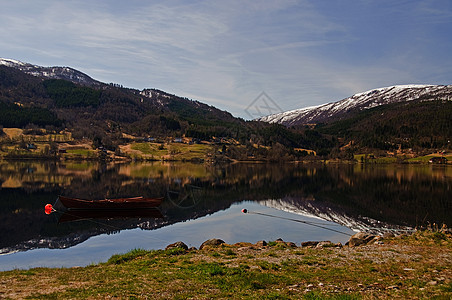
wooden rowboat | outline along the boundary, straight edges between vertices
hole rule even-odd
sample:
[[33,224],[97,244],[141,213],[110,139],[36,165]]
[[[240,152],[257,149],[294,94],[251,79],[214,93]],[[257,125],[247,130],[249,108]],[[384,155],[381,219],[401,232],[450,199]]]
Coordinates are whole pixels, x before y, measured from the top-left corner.
[[109,209],[107,210],[116,209],[137,209],[154,208],[159,206],[163,200],[163,198],[147,198],[143,197],[125,198],[110,199],[94,200],[86,200],[61,196],[59,197],[60,202],[67,208],[71,210],[102,210]]

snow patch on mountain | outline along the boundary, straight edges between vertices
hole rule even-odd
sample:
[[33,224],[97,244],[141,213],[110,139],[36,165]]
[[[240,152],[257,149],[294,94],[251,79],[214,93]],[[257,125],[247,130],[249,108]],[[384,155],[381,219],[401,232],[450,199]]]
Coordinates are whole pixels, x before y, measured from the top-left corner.
[[98,86],[102,83],[93,79],[89,76],[77,70],[67,67],[45,67],[22,62],[17,60],[12,59],[0,58],[0,65],[2,65],[20,70],[27,74],[47,79],[59,79],[68,80],[80,84],[91,86]]
[[287,126],[305,124],[313,124],[334,119],[335,120],[339,119],[346,114],[352,111],[359,111],[383,105],[394,103],[410,101],[419,99],[432,100],[452,100],[452,85],[413,85],[399,85],[375,89],[364,92],[358,93],[352,96],[339,101],[326,104],[298,109],[271,115],[260,118],[257,120],[272,123],[279,123]]
[[0,58],[0,65],[4,65],[9,67],[22,66],[26,65],[26,64],[17,60],[10,59]]

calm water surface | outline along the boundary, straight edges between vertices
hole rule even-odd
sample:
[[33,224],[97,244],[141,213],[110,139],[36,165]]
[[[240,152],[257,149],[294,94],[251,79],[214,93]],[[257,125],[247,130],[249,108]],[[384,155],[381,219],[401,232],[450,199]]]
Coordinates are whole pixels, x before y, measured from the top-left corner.
[[[388,229],[402,230],[434,223],[452,225],[451,205],[452,167],[424,165],[408,166],[318,165],[286,165],[238,164],[219,167],[190,164],[142,163],[126,164],[23,162],[0,162],[0,228],[2,233],[0,240],[0,270],[41,266],[54,267],[82,266],[107,260],[113,254],[126,252],[134,248],[161,249],[176,241],[182,241],[195,248],[208,238],[222,238],[226,243],[268,241],[279,238],[297,243],[310,240],[327,240],[344,243],[354,231],[384,232]],[[59,194],[88,199],[142,196],[165,197],[156,215],[138,213],[134,216],[115,218],[98,217],[78,220],[68,220],[61,205],[56,203],[57,213],[44,215],[44,204],[55,202]],[[251,213],[245,214],[240,211],[247,208]]]

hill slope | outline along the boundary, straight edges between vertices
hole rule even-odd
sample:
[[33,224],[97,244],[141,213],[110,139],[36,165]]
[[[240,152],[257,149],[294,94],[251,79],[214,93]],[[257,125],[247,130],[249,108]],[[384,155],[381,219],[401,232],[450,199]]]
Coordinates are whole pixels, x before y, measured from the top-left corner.
[[375,107],[388,104],[418,100],[426,101],[437,100],[452,100],[452,85],[400,85],[371,90],[366,92],[356,94],[340,101],[318,106],[299,109],[260,118],[259,120],[265,122],[282,124],[288,126],[329,122],[349,118],[361,111]]
[[[122,131],[137,135],[154,136],[181,135],[189,129],[193,134],[203,135],[230,136],[232,131],[237,138],[244,128],[245,121],[234,117],[229,113],[199,102],[169,94],[155,89],[138,90],[123,88],[116,85],[106,84],[96,81],[87,75],[73,69],[64,67],[41,67],[15,61],[2,59],[0,63],[0,104],[4,112],[0,118],[0,125],[7,127],[22,127],[30,123],[41,126],[63,124],[74,131],[76,136],[92,137],[97,133],[104,132],[111,133]],[[60,122],[47,122],[48,117],[38,120],[25,117],[17,118],[19,114],[24,115],[26,110],[38,110],[52,116]]]
[[157,138],[162,141],[172,137],[186,137],[203,140],[219,140],[214,138],[233,138],[242,144],[229,150],[227,156],[233,159],[245,159],[249,156],[259,159],[266,159],[272,151],[269,146],[277,145],[273,158],[278,160],[286,154],[293,155],[293,147],[306,147],[306,141],[313,146],[324,147],[331,144],[320,136],[314,135],[306,136],[301,132],[286,128],[281,125],[252,121],[248,122],[233,116],[228,112],[203,103],[174,95],[155,89],[140,90],[124,88],[116,84],[107,84],[96,81],[87,75],[73,69],[64,67],[41,67],[12,60],[0,59],[0,127],[45,127],[54,131],[65,129],[71,132],[75,139],[91,139],[95,145],[101,145],[111,150],[117,150],[119,145],[129,142],[122,135]]
[[450,141],[452,137],[452,101],[444,100],[431,100],[427,101],[419,100],[412,101],[393,103],[372,108],[362,111],[349,118],[329,123],[321,124],[316,128],[321,133],[343,138],[347,144],[351,141],[358,146],[374,149],[391,150],[412,148],[418,152],[424,149],[451,149]]
[[72,68],[66,67],[44,67],[22,62],[16,60],[10,59],[0,58],[0,65],[2,65],[16,69],[17,69],[27,74],[32,75],[38,77],[49,79],[61,79],[71,81],[75,83],[92,86],[100,86],[104,84],[93,79],[89,76],[79,71]]

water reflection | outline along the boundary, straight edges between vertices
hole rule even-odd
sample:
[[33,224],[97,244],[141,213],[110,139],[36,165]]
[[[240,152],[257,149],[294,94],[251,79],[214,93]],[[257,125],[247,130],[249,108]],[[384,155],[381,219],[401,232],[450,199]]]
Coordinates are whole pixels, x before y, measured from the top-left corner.
[[[0,231],[0,253],[8,253],[36,248],[67,248],[80,243],[92,236],[134,228],[155,229],[209,215],[226,209],[244,200],[253,201],[277,209],[308,216],[315,216],[344,225],[354,230],[378,230],[382,228],[397,228],[435,223],[451,225],[451,197],[452,169],[448,167],[420,166],[308,165],[235,164],[224,166],[207,166],[194,164],[146,163],[122,164],[102,164],[95,162],[0,162]],[[157,215],[132,214],[119,216],[107,215],[64,216],[62,212],[48,216],[43,213],[44,204],[56,201],[58,194],[87,199],[96,199],[140,196],[155,197],[165,197]]]
[[58,223],[72,222],[86,220],[97,220],[126,219],[151,218],[163,218],[163,216],[159,209],[155,208],[149,209],[130,209],[120,210],[116,209],[112,210],[83,210],[67,211],[63,212],[59,218]]

